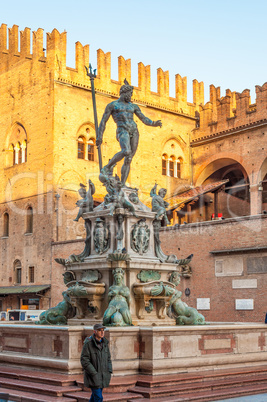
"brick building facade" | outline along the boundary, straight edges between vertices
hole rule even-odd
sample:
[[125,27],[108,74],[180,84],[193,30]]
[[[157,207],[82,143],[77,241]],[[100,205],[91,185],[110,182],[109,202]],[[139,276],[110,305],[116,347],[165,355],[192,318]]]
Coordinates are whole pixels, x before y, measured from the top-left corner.
[[[100,203],[106,193],[98,178],[99,168],[95,140],[94,121],[90,82],[85,69],[89,62],[89,47],[76,42],[76,67],[70,69],[66,64],[66,32],[60,33],[56,30],[46,35],[45,50],[43,46],[44,35],[41,28],[31,34],[29,27],[20,32],[16,25],[8,29],[3,23],[0,29],[0,58],[1,140],[0,173],[1,177],[0,206],[2,233],[0,248],[1,258],[0,269],[0,309],[21,307],[25,301],[38,298],[38,307],[43,309],[60,301],[64,285],[62,279],[63,268],[54,262],[54,256],[67,257],[71,252],[82,249],[83,222],[75,223],[78,183],[86,184],[89,178],[96,184],[95,200]],[[133,101],[139,105],[143,113],[152,120],[162,119],[163,125],[161,129],[148,127],[137,121],[140,134],[139,148],[132,162],[128,185],[139,188],[140,200],[150,205],[149,193],[155,182],[168,190],[167,199],[193,188],[223,181],[227,183],[220,191],[197,195],[180,206],[170,209],[169,214],[172,226],[178,223],[209,221],[215,211],[214,219],[221,213],[225,219],[258,214],[267,208],[266,174],[267,168],[265,131],[267,120],[266,84],[257,88],[257,99],[255,105],[250,105],[248,89],[240,94],[227,91],[226,96],[221,99],[218,88],[211,87],[210,101],[204,105],[204,84],[193,80],[193,103],[187,101],[187,79],[177,74],[175,78],[175,98],[169,97],[169,78],[168,71],[157,70],[157,93],[150,90],[150,67],[138,63],[138,87],[134,88]],[[119,89],[125,78],[131,82],[131,61],[119,56],[118,61],[118,81],[111,79],[111,55],[98,49],[97,60],[96,97],[99,119],[107,104],[119,97]],[[109,119],[104,136],[102,151],[104,165],[120,149],[115,137],[115,123]],[[30,293],[33,285],[44,286],[37,294]],[[182,231],[175,231],[175,238],[180,239]],[[163,244],[168,232],[162,232]],[[14,291],[12,296],[8,296],[11,286]],[[120,162],[116,169],[120,176]]]
[[[183,300],[190,306],[196,307],[205,317],[207,321],[250,322],[263,322],[267,312],[266,305],[266,296],[267,276],[266,272],[267,254],[266,234],[267,230],[267,215],[255,215],[257,216],[236,217],[223,220],[217,220],[206,222],[197,222],[185,225],[164,228],[161,235],[162,245],[165,252],[174,253],[185,257],[193,252],[194,256],[191,262],[192,274],[191,278],[182,278],[180,286],[183,293]],[[191,294],[187,296],[189,290]]]

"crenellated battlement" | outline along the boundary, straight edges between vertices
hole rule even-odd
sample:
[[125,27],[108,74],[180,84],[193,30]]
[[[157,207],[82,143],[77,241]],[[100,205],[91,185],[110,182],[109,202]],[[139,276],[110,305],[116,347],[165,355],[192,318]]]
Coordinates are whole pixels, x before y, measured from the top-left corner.
[[[175,97],[170,97],[169,71],[164,71],[160,68],[157,69],[157,92],[151,91],[151,67],[140,62],[138,66],[138,85],[135,89],[133,97],[134,101],[193,118],[199,113],[200,120],[198,129],[193,133],[193,141],[203,136],[212,135],[247,124],[251,124],[267,118],[267,83],[261,86],[256,86],[256,103],[251,105],[250,92],[247,88],[241,93],[226,90],[225,96],[221,96],[220,88],[210,84],[210,99],[205,105],[204,100],[204,83],[193,79],[193,104],[187,101],[187,78],[176,74],[175,79]],[[15,25],[9,29],[5,23],[0,26],[0,74],[8,71],[12,68],[23,63],[32,63],[35,68],[40,68],[40,63],[50,71],[55,80],[64,83],[90,90],[90,83],[84,67],[89,65],[89,45],[84,46],[78,41],[75,45],[75,68],[71,68],[66,65],[67,47],[67,35],[65,31],[61,33],[56,29],[46,35],[46,44],[44,44],[44,33],[42,28],[32,32],[29,27],[19,32],[19,27]],[[131,59],[126,59],[122,56],[118,56],[118,80],[113,80],[111,76],[111,53],[98,49],[97,54],[97,77],[95,81],[95,87],[98,92],[109,94],[115,97],[119,97],[119,90],[125,78],[131,83]]]
[[199,128],[195,130],[192,139],[193,143],[205,140],[208,140],[214,136],[228,134],[240,128],[254,125],[267,119],[267,82],[261,86],[256,85],[256,102],[251,105],[250,90],[246,89],[241,93],[231,92],[228,88],[224,97],[220,97],[220,87],[210,86],[210,100],[205,105],[201,105],[199,110],[200,118]]
[[[19,66],[23,63],[32,63],[33,67],[38,69],[41,65],[53,73],[54,80],[91,90],[89,79],[86,74],[85,66],[89,65],[89,45],[84,46],[79,42],[76,43],[75,54],[75,68],[71,68],[66,65],[67,47],[67,32],[60,33],[56,28],[50,33],[46,33],[46,45],[44,42],[44,35],[43,28],[33,32],[27,27],[23,30],[19,32],[19,28],[16,24],[12,28],[8,28],[6,24],[2,24],[0,28],[0,74],[8,71],[12,68]],[[187,102],[187,77],[181,77],[178,73],[175,77],[175,97],[170,97],[169,71],[164,71],[160,68],[157,69],[157,92],[151,91],[151,70],[150,65],[145,66],[141,61],[138,65],[138,87],[135,88],[134,95],[134,101],[140,102],[153,107],[153,106],[179,114],[186,115],[191,118],[195,118],[195,114],[204,102],[204,87],[203,82],[193,81],[193,103]],[[131,59],[125,60],[123,56],[118,56],[118,80],[113,80],[111,76],[111,52],[104,53],[100,48],[97,52],[97,77],[95,81],[95,87],[97,91],[118,97],[119,95],[119,90],[125,78],[131,83]]]

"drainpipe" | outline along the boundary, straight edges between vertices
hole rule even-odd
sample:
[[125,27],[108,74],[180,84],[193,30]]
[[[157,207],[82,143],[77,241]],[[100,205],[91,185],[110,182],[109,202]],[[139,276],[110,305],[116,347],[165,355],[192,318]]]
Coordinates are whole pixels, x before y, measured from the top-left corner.
[[193,153],[191,143],[191,131],[189,134],[189,157],[190,173],[190,186],[193,187]]
[[59,200],[60,196],[57,192],[55,195],[56,201],[56,210],[55,208],[56,216],[56,241],[60,240],[59,239]]

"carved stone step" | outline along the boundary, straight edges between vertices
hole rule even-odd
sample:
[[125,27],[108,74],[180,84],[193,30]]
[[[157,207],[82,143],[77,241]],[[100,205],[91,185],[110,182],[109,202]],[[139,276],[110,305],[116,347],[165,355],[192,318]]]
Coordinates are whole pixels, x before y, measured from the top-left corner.
[[77,402],[77,399],[70,397],[61,396],[59,397],[44,395],[39,393],[31,392],[26,392],[19,389],[12,389],[4,388],[0,387],[0,393],[5,393],[9,395],[9,400],[13,402],[67,402]]
[[5,388],[14,390],[14,389],[23,391],[28,392],[34,392],[39,393],[45,395],[55,396],[56,397],[63,396],[63,393],[68,392],[73,392],[82,390],[76,386],[64,386],[64,387],[45,384],[33,383],[29,381],[18,380],[14,379],[6,378],[5,379],[1,378],[0,381],[0,387],[5,387]]
[[[264,394],[267,392],[267,384],[263,385],[252,385],[238,388],[234,387],[223,389],[217,390],[203,391],[199,391],[196,393],[182,393],[175,395],[169,397],[167,393],[165,396],[152,398],[153,402],[213,402],[228,398],[233,398],[251,395]],[[130,398],[127,402],[146,402],[151,399],[143,398],[134,399]]]
[[242,369],[224,370],[216,372],[205,372],[201,374],[190,373],[180,374],[176,376],[165,376],[145,378],[139,379],[136,386],[129,389],[129,392],[135,392],[144,396],[134,401],[139,402],[144,402],[152,398],[154,402],[203,401],[214,401],[236,396],[250,395],[267,392],[267,376],[266,367],[263,368],[248,368]]
[[202,372],[183,373],[167,375],[159,376],[143,375],[139,376],[136,384],[137,386],[150,387],[168,386],[182,384],[184,385],[194,383],[204,382],[214,380],[220,380],[234,378],[234,379],[242,377],[243,378],[247,377],[250,379],[258,375],[267,375],[267,366],[259,366],[261,367],[254,366],[256,367],[235,368],[219,370],[209,370]]
[[[134,375],[132,376],[128,376],[112,377],[111,380],[109,387],[106,389],[104,389],[104,394],[109,393],[107,394],[114,393],[120,393],[127,392],[128,388],[134,387],[139,377]],[[77,381],[77,386],[81,388],[86,392],[90,392],[90,389],[84,387],[83,383],[83,379]]]
[[0,367],[0,380],[3,378],[11,378],[19,380],[26,380],[39,383],[46,384],[63,387],[76,385],[76,381],[83,381],[83,375],[70,375],[54,373],[52,375],[49,373],[36,370],[35,371],[26,369],[13,368],[7,367]]
[[[142,396],[137,394],[128,392],[118,393],[114,393],[104,392],[103,394],[105,402],[127,402],[130,400],[135,401],[139,399]],[[63,394],[66,396],[76,398],[75,400],[78,402],[86,402],[90,399],[91,393],[92,392],[86,392],[84,392],[70,393]]]

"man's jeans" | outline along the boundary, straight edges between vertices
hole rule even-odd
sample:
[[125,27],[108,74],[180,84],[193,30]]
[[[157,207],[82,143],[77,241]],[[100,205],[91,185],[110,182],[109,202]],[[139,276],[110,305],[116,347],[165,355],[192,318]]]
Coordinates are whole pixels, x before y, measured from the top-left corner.
[[91,388],[92,394],[90,399],[89,402],[103,402],[102,389],[100,388]]

